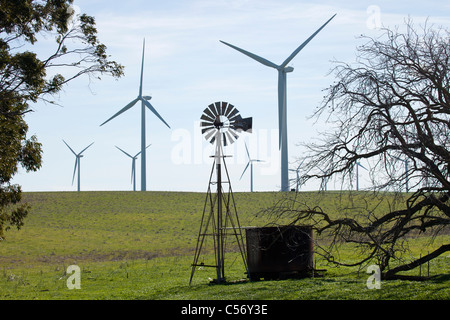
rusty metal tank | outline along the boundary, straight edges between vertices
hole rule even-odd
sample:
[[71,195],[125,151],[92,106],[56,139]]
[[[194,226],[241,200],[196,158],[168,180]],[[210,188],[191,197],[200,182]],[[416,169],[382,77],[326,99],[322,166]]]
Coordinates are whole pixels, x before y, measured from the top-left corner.
[[289,226],[263,227],[256,227],[246,228],[247,259],[249,276],[250,280],[269,279],[280,279],[296,277],[308,277],[314,272],[314,253],[312,228],[308,226]]

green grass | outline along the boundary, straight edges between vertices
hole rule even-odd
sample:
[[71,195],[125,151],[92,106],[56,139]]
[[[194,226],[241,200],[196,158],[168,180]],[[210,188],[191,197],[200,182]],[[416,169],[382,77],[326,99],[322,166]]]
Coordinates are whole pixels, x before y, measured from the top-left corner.
[[[450,293],[450,267],[450,254],[444,254],[429,265],[431,275],[438,275],[435,279],[423,282],[395,281],[382,282],[381,290],[369,290],[366,286],[368,275],[365,271],[354,268],[336,268],[317,260],[317,267],[328,269],[324,277],[292,280],[241,282],[219,285],[209,284],[208,278],[214,278],[214,270],[206,268],[195,272],[193,283],[189,286],[191,267],[205,196],[201,193],[147,192],[51,192],[47,193],[25,193],[24,198],[33,208],[21,230],[11,230],[6,233],[7,240],[0,243],[0,299],[59,299],[182,299],[246,299],[450,299]],[[236,193],[235,197],[242,226],[262,226],[269,222],[268,217],[254,215],[281,198],[281,193]],[[335,207],[340,194],[331,192],[326,194],[305,193],[301,196],[324,206]],[[245,278],[244,269],[239,258],[234,252],[227,255],[233,263],[226,271],[227,279],[236,280]],[[68,290],[66,268],[74,263],[81,268],[81,289]],[[424,254],[429,248],[430,238],[411,239],[410,245],[414,255]],[[349,246],[342,251],[343,258],[351,260],[358,253]],[[433,246],[449,242],[449,235],[435,238]],[[409,272],[418,275],[419,269]],[[422,267],[422,275],[429,271]]]

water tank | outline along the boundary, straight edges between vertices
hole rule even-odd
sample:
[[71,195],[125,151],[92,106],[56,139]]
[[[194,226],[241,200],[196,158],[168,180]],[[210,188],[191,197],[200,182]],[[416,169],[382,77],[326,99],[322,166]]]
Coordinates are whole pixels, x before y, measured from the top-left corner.
[[251,280],[270,279],[279,279],[297,277],[306,277],[311,275],[314,269],[313,240],[312,228],[308,226],[290,226],[262,227],[256,227],[246,228],[247,261],[248,265],[249,277]]

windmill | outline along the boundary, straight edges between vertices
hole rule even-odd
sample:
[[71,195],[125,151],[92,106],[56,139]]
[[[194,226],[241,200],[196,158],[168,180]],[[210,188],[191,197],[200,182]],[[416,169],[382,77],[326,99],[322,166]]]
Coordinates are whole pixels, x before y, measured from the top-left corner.
[[356,188],[358,192],[359,190],[359,167],[360,167],[366,170],[367,171],[368,169],[364,167],[364,166],[359,163],[361,162],[356,162]]
[[142,95],[143,79],[144,56],[145,50],[145,40],[144,38],[143,45],[142,60],[139,92],[138,96],[115,114],[99,126],[102,126],[111,120],[129,109],[135,105],[139,101],[141,101],[141,191],[146,191],[146,132],[146,128],[145,115],[146,107],[156,115],[169,129],[170,127],[167,123],[159,114],[149,101],[151,97]]
[[247,151],[248,160],[249,160],[244,170],[241,175],[240,179],[242,179],[243,176],[249,166],[250,166],[250,188],[252,193],[253,191],[253,163],[256,162],[263,162],[262,160],[254,159],[251,158],[246,144],[245,143],[246,153]]
[[405,188],[406,192],[409,192],[409,185],[408,168],[408,159],[403,159],[396,157],[394,157],[395,159],[399,161],[404,162],[405,170]]
[[[215,150],[214,161],[211,172],[197,243],[190,279],[191,284],[196,267],[212,267],[216,269],[217,279],[214,280],[215,283],[225,283],[225,251],[226,239],[230,236],[234,236],[248,275],[246,258],[244,252],[244,244],[233,194],[223,151],[223,147],[233,143],[239,137],[238,133],[243,131],[247,132],[251,132],[252,126],[252,118],[243,118],[239,115],[239,111],[231,104],[222,101],[211,104],[204,110],[201,119],[201,123],[202,133],[207,141],[215,145]],[[214,261],[210,263],[200,262],[199,261],[202,250],[205,246],[206,236],[212,236],[214,247]],[[223,185],[228,186],[228,192],[225,192]],[[212,187],[216,187],[216,192],[212,191]],[[214,171],[216,174],[214,182]],[[225,175],[222,175],[223,168]]]
[[[136,191],[136,180],[135,163],[137,158],[141,152],[140,150],[137,154],[136,154],[133,156],[129,154],[120,148],[116,146],[116,148],[123,152],[126,155],[132,159],[132,165],[131,178],[131,182],[133,185],[133,191]],[[146,149],[151,145],[151,144],[146,147]]]
[[300,168],[305,160],[302,160],[300,164],[298,165],[296,169],[290,169],[288,170],[296,173],[296,180],[295,178],[296,184],[296,189],[295,189],[297,193],[299,191],[300,183],[300,179],[299,172]]
[[335,17],[336,13],[295,50],[282,64],[278,65],[264,58],[235,46],[223,41],[220,42],[244,54],[266,66],[274,68],[278,71],[278,109],[279,131],[279,147],[281,151],[281,191],[289,191],[288,160],[287,126],[287,97],[286,76],[288,72],[293,72],[294,68],[287,65],[317,34]]
[[63,139],[63,141],[70,150],[75,156],[76,158],[73,175],[72,184],[73,185],[74,180],[76,171],[78,171],[77,182],[77,190],[79,193],[80,189],[80,166],[81,158],[83,157],[82,153],[91,146],[94,142],[93,142],[85,148],[80,152],[77,154]]

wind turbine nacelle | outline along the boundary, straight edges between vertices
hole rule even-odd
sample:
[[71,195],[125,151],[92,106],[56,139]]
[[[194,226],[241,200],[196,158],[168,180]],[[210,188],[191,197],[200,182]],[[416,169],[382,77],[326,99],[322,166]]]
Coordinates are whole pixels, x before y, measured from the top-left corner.
[[142,96],[142,98],[144,98],[146,100],[150,100],[151,98],[151,96]]
[[285,68],[284,71],[286,73],[293,72],[294,70],[294,68],[290,66],[289,66]]

